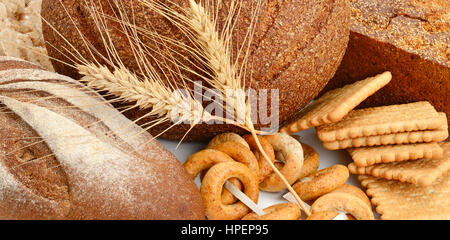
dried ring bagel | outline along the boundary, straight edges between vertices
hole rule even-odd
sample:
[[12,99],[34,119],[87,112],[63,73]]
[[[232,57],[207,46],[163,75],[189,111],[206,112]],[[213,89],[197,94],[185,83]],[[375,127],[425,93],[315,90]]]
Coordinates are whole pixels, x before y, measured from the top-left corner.
[[[211,149],[206,149],[199,152],[192,154],[183,165],[186,171],[190,174],[193,179],[201,172],[210,168],[218,163],[225,162],[235,162],[232,158],[226,154],[217,150]],[[235,196],[230,193],[227,189],[224,189],[221,196],[223,204],[231,204],[237,201]],[[240,189],[242,189],[242,184],[236,179],[230,179],[229,181]]]
[[226,154],[236,161],[245,165],[258,176],[259,174],[259,166],[256,158],[251,150],[238,142],[233,142],[229,141],[227,142],[221,143],[214,147],[213,149],[220,151]]
[[[263,137],[271,144],[275,151],[280,151],[284,156],[286,161],[284,165],[280,170],[282,174],[291,185],[297,180],[299,175],[300,175],[303,164],[303,150],[301,144],[295,139],[289,135],[282,133],[278,133],[276,134]],[[277,174],[273,172],[260,183],[261,190],[271,192],[278,192],[286,189],[286,187],[281,179]]]
[[[331,192],[334,193],[346,193],[354,196],[364,201],[369,208],[373,208],[370,201],[366,194],[359,188],[355,186],[347,184],[344,184],[343,186]],[[340,212],[334,211],[324,211],[322,212],[316,212],[308,217],[307,220],[331,220],[335,218],[339,213]],[[350,220],[356,220],[351,214],[347,214],[347,219]]]
[[[250,148],[254,153],[255,157],[258,159],[259,169],[259,181],[261,182],[268,176],[273,172],[273,169],[261,153],[259,149],[253,136],[251,135],[247,135],[243,137],[250,147]],[[274,150],[271,144],[263,137],[258,136],[258,138],[262,147],[264,151],[272,162],[273,164],[275,160],[275,155]]]
[[[343,186],[333,191],[332,193],[339,193],[337,192],[350,194],[352,195],[359,198],[365,202],[369,208],[373,208],[370,201],[366,194],[359,188],[355,186],[347,184],[344,184]],[[322,212],[317,212],[311,215],[306,219],[308,220],[331,220],[335,218],[339,213],[340,212],[334,211],[326,211]],[[347,220],[356,220],[351,214],[347,214]]]
[[[298,179],[300,179],[312,174],[316,172],[318,169],[320,165],[320,160],[318,152],[313,148],[305,143],[301,143],[303,150],[304,159],[303,164],[300,175]],[[277,160],[283,161],[284,163],[284,156],[279,152],[276,153],[277,157]],[[279,170],[280,169],[281,169],[283,165],[282,163],[278,163],[276,164]]]
[[206,148],[207,149],[212,149],[216,146],[222,143],[227,142],[237,142],[243,145],[249,149],[250,149],[250,146],[248,144],[246,140],[239,135],[235,133],[230,132],[228,133],[223,133],[216,136],[209,142]]
[[242,220],[297,220],[301,217],[301,213],[300,209],[296,203],[283,203],[281,204],[274,205],[265,209],[264,208],[265,215],[259,216],[255,213],[250,213],[243,217]]
[[366,202],[352,194],[341,192],[333,192],[325,195],[317,199],[311,207],[312,215],[318,212],[331,211],[336,211],[345,212],[350,214],[358,220],[373,220],[374,218],[372,208],[368,206]]
[[215,165],[209,169],[204,177],[201,185],[200,190],[205,206],[208,219],[215,220],[239,220],[249,212],[249,208],[241,202],[239,202],[229,205],[225,205],[221,200],[221,193],[225,182],[231,178],[236,178],[240,180],[244,186],[244,193],[253,201],[257,204],[259,192],[257,175],[242,163],[232,162],[224,162]]
[[328,168],[319,171],[306,177],[301,179],[293,185],[293,188],[297,193],[302,200],[307,201],[313,200],[325,194],[329,193],[338,188],[344,185],[349,177],[349,172],[346,166],[340,165],[335,165]]

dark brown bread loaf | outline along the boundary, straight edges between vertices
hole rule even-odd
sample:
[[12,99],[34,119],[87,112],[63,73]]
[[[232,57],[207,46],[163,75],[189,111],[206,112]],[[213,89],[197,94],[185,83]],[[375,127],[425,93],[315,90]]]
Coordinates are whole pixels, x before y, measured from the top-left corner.
[[450,0],[351,0],[352,13],[351,30],[349,45],[342,63],[335,76],[326,87],[323,92],[378,74],[387,70],[392,72],[393,78],[390,84],[366,100],[361,106],[365,107],[392,104],[396,104],[427,100],[439,111],[445,112],[450,118],[450,107],[449,103],[450,83]]
[[200,193],[194,182],[175,157],[147,133],[120,114],[113,107],[106,104],[102,98],[90,90],[83,89],[82,85],[76,81],[58,74],[45,71],[35,65],[16,59],[0,57],[0,105],[2,109],[0,113],[0,219],[181,219],[204,219],[205,215]]
[[[253,76],[253,80],[246,79],[246,85],[255,89],[280,89],[280,100],[279,119],[281,123],[307,104],[316,96],[334,74],[344,54],[348,39],[350,15],[350,10],[347,0],[287,0],[283,1],[263,0],[262,6],[253,41],[250,50],[248,66],[253,67],[247,76]],[[61,5],[51,0],[43,0],[42,15],[52,26],[65,37],[85,56],[89,56],[70,18]],[[185,39],[178,29],[150,10],[144,7],[136,0],[122,1],[126,10],[130,11],[133,4],[136,24],[141,27],[155,30],[162,35],[178,39]],[[93,45],[101,50],[102,46],[100,36],[95,30],[95,25],[84,5],[85,1],[65,0],[63,2],[69,13],[85,36]],[[239,20],[233,33],[232,46],[240,46],[244,40],[255,4],[255,0],[242,0]],[[48,49],[49,55],[57,59],[68,61],[58,50],[69,47],[53,29],[44,23],[43,30],[45,39],[49,42]],[[220,133],[237,129],[227,125],[197,125],[185,140],[204,140]],[[114,40],[115,46],[119,51],[126,66],[132,69],[137,68],[124,35],[110,27],[111,35]],[[181,125],[173,128],[162,136],[171,139],[180,139],[191,126]],[[221,1],[218,11],[218,25],[222,27],[231,0]],[[76,77],[75,71],[60,63],[53,61],[56,70],[63,74]],[[135,119],[143,115],[145,111],[135,110],[124,113],[131,119]],[[108,0],[94,1],[97,6],[102,3],[104,12],[111,14],[115,11],[108,8]],[[152,133],[156,134],[167,128],[167,124],[152,129]],[[188,0],[174,0],[176,4],[186,5]],[[155,43],[143,38],[143,42],[150,46]],[[199,78],[188,74],[194,80]],[[170,1],[158,1],[166,4]],[[238,55],[234,51],[233,56]],[[141,123],[148,121],[144,119]]]

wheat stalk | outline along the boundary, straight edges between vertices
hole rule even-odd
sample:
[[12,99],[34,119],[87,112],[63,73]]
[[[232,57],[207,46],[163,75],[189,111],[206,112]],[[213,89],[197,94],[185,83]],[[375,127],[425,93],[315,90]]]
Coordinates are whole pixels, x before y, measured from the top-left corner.
[[[213,73],[212,78],[203,78],[213,87],[224,93],[227,105],[232,107],[238,119],[243,120],[238,122],[223,118],[218,118],[224,122],[233,124],[251,132],[263,156],[268,162],[276,174],[280,177],[287,188],[294,196],[307,215],[310,215],[309,211],[285,178],[274,165],[264,151],[257,137],[257,132],[251,119],[251,109],[245,94],[245,87],[237,73],[236,67],[231,62],[231,55],[228,42],[231,38],[231,32],[225,32],[225,37],[219,35],[212,17],[204,7],[193,0],[189,0],[189,7],[183,16],[164,6],[154,5],[158,3],[141,0],[145,5],[158,12],[179,27],[185,33],[187,28],[194,32],[192,40],[200,46],[199,51],[187,51],[199,59],[205,59],[205,63]],[[112,65],[113,71],[109,71],[109,67],[86,63],[77,66],[79,73],[85,76],[82,79],[89,87],[106,90],[123,100],[130,102],[136,102],[137,106],[146,109],[153,108],[150,114],[162,119],[168,119],[175,123],[174,114],[182,121],[189,121],[192,127],[200,122],[217,118],[206,113],[201,105],[189,95],[185,96],[181,95],[171,98],[173,89],[165,84],[145,57],[146,54],[151,56],[150,52],[146,50],[138,38],[132,23],[124,23],[124,29],[133,28],[132,33],[128,35],[137,62],[142,64],[141,68],[143,79],[140,79],[121,64]],[[114,50],[114,45],[110,44],[111,54],[118,54]],[[164,41],[164,37],[157,37],[157,40]],[[184,83],[185,78],[181,76],[180,80]],[[230,16],[227,21],[232,21]],[[152,33],[155,37],[159,34]],[[115,59],[121,59],[118,55]],[[115,63],[114,59],[109,63]],[[109,43],[104,41],[105,46]]]

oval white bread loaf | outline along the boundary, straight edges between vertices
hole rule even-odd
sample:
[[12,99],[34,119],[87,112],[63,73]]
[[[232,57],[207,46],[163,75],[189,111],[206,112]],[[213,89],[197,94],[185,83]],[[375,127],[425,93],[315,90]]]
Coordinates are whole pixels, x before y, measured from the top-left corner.
[[42,70],[37,66],[18,59],[0,57],[0,219],[204,219],[204,209],[198,189],[176,158],[144,130],[126,118],[97,94],[70,78]]

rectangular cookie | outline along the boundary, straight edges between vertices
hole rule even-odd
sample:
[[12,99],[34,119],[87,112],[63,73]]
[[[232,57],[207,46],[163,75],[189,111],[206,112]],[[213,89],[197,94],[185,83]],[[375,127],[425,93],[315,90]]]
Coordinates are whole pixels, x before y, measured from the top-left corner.
[[359,181],[366,190],[367,195],[371,197],[371,202],[376,206],[376,211],[381,215],[381,220],[446,220],[450,219],[450,173],[448,172],[432,185],[425,187],[413,184],[390,180],[383,179],[370,176],[362,175],[358,176]]
[[323,142],[323,147],[329,150],[337,150],[342,149],[363,147],[370,146],[390,145],[397,144],[404,144],[421,143],[438,142],[443,141],[447,139],[449,135],[447,125],[440,129],[434,130],[419,131],[411,132],[406,132],[383,135],[377,136],[363,137],[343,140],[341,141]]
[[328,124],[317,127],[317,133],[320,140],[328,142],[333,141],[370,136],[383,135],[394,133],[427,130],[436,129],[447,123],[446,115],[438,113],[430,103],[426,101],[399,105],[393,105],[380,107],[355,110],[349,113],[345,118],[338,122]]
[[409,160],[414,160],[426,158],[431,159],[442,158],[444,151],[443,149],[438,143],[435,142],[431,143],[408,144],[396,145],[391,145],[371,147],[352,148],[347,150],[353,160],[356,167],[364,167],[382,163],[399,162]]
[[339,121],[343,118],[351,111],[368,97],[386,85],[391,81],[392,77],[391,72],[385,72],[376,76],[365,79],[328,92],[293,117],[294,120],[282,128],[280,131],[289,134],[295,133],[304,130],[317,126],[338,121]]
[[424,186],[428,186],[432,184],[443,175],[447,173],[450,168],[450,143],[447,142],[441,145],[444,150],[444,156],[438,159],[424,159],[409,161],[387,163],[364,167],[357,167],[353,162],[348,166],[349,170],[352,174],[369,175],[390,180],[397,180],[403,182],[407,182]]

